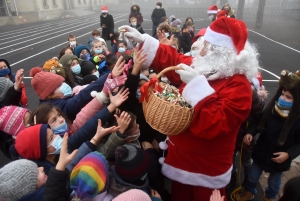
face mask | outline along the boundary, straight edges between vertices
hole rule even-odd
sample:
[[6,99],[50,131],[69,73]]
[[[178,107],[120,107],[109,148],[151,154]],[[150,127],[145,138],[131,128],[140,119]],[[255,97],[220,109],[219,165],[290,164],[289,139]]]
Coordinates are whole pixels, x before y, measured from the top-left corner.
[[55,148],[56,150],[52,153],[51,153],[47,155],[53,154],[57,155],[61,153],[60,152],[62,144],[62,139],[60,135],[55,135],[57,136],[53,141],[47,148],[49,148],[51,146]]
[[5,68],[1,70],[0,71],[0,77],[4,77],[10,73],[10,69],[9,68]]
[[136,8],[135,10],[134,8],[133,12],[137,12]]
[[67,131],[68,127],[66,121],[64,120],[65,121],[61,124],[55,127],[51,128],[54,134],[63,134]]
[[288,102],[282,99],[281,96],[280,96],[278,100],[278,105],[283,107],[287,107],[291,108],[293,104],[293,102]]
[[102,14],[102,15],[105,19],[107,16],[107,14]]
[[160,6],[156,6],[156,9],[160,9]]
[[68,97],[72,95],[72,93],[73,93],[71,88],[68,84],[64,83],[63,82],[59,89],[59,91],[63,93],[64,97]]
[[80,58],[83,60],[89,60],[90,56],[90,53],[87,52],[87,53],[81,55]]
[[165,36],[168,38],[170,35],[168,32],[165,32]]
[[120,48],[119,47],[118,52],[123,53],[121,52],[125,52],[125,48]]
[[137,24],[138,23],[135,22],[131,23],[132,26],[136,26]]
[[81,68],[79,64],[76,65],[71,68],[71,69],[73,73],[77,75],[80,74],[81,70]]
[[177,25],[177,28],[180,28],[180,25]]
[[168,77],[163,77],[162,76],[161,81],[167,83],[170,81],[166,78]]
[[134,141],[138,139],[140,135],[140,133],[136,134],[138,135],[134,135],[126,137],[126,139],[130,139],[130,141]]
[[140,89],[137,89],[136,93],[136,97],[139,101],[141,96]]
[[190,50],[190,54],[193,58],[194,56],[195,58],[196,52],[192,50],[191,52]]
[[97,54],[99,54],[103,52],[103,51],[102,47],[101,49],[96,49],[93,51]]
[[100,74],[99,76],[99,71],[97,71],[92,74],[98,77],[96,78],[99,78]]
[[140,179],[144,181],[146,178],[148,173],[147,173]]
[[212,21],[214,17],[215,16],[211,15],[209,16],[209,20],[211,20]]
[[75,46],[76,46],[76,41],[71,41],[70,43],[70,47]]

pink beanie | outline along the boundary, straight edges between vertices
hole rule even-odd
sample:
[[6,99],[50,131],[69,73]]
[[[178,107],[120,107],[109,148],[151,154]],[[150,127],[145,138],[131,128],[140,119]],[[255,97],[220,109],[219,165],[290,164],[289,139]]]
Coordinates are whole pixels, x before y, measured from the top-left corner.
[[133,190],[129,190],[121,194],[112,200],[113,201],[151,201],[151,199],[148,194],[141,190],[135,189],[131,189]]
[[29,111],[28,109],[15,106],[7,106],[5,107],[0,109],[0,130],[5,132],[6,133],[11,135],[14,137],[16,137],[20,131],[22,131],[25,127],[23,121],[24,116],[26,112],[30,112]]

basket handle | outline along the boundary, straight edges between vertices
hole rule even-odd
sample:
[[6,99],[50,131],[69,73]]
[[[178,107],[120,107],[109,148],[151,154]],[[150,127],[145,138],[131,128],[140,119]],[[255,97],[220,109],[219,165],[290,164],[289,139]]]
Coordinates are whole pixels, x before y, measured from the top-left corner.
[[176,70],[183,70],[183,68],[179,66],[171,66],[167,68],[166,68],[159,73],[156,77],[159,79],[162,75],[169,71]]

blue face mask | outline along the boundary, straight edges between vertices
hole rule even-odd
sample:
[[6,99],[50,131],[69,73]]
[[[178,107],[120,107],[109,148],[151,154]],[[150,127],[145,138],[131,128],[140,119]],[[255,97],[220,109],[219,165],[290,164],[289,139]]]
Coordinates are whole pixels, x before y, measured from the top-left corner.
[[81,68],[79,64],[76,65],[71,68],[71,69],[73,73],[77,75],[80,74],[81,70]]
[[278,105],[283,107],[287,107],[291,108],[293,104],[293,102],[288,102],[282,99],[281,96],[280,96],[278,100]]
[[90,53],[87,52],[87,53],[81,55],[80,57],[81,59],[86,61],[90,59]]
[[64,97],[68,97],[72,95],[72,93],[73,93],[71,88],[68,84],[64,83],[63,82],[59,89],[59,91],[63,93]]
[[99,75],[99,71],[97,71],[92,74],[98,77],[96,78],[99,78],[100,74]]
[[167,38],[171,35],[167,32],[166,31],[165,35]]
[[103,52],[103,51],[102,47],[101,49],[96,49],[93,51],[97,54],[99,54]]
[[67,131],[68,127],[66,121],[64,120],[65,121],[61,124],[55,127],[51,128],[54,134],[63,134]]
[[102,14],[102,15],[105,19],[107,16],[107,14]]
[[62,145],[62,141],[63,141],[60,135],[56,135],[56,137],[52,142],[47,148],[51,146],[55,148],[55,151],[52,153],[48,154],[48,155],[53,154],[57,155],[60,154],[61,147]]
[[118,52],[123,53],[121,52],[125,52],[125,48],[120,48],[119,47]]
[[4,77],[10,73],[10,69],[9,68],[5,68],[1,70],[0,71],[0,77]]
[[194,56],[195,58],[196,52],[192,50],[191,52],[190,50],[190,54],[193,58]]
[[137,27],[137,23],[135,22],[130,24],[135,27],[136,25]]

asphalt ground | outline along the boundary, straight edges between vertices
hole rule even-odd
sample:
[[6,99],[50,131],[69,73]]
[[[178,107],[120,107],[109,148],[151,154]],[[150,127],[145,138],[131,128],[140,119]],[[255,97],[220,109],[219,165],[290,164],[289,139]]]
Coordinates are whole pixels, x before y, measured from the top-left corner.
[[[22,67],[25,71],[25,77],[24,81],[26,85],[27,93],[29,100],[29,104],[28,108],[32,110],[38,106],[38,98],[32,88],[30,83],[29,72],[32,67],[38,66],[42,66],[46,60],[58,55],[61,49],[67,45],[67,36],[70,34],[77,36],[77,44],[86,44],[91,36],[92,30],[100,28],[99,21],[99,12],[91,15],[81,17],[61,19],[14,26],[0,26],[0,57],[8,60],[14,73]],[[269,97],[272,97],[278,86],[278,76],[283,69],[295,71],[300,69],[300,40],[299,36],[300,26],[300,20],[287,19],[277,20],[268,19],[264,21],[263,28],[259,30],[254,30],[254,19],[245,19],[249,32],[249,41],[256,44],[260,55],[260,67],[263,77],[263,84],[269,93]],[[183,12],[179,9],[171,13],[167,13],[168,17],[172,14],[184,21],[187,16],[193,17],[196,30],[209,26],[210,22],[207,16],[202,13],[190,12],[185,8]],[[115,24],[115,31],[120,26],[128,23],[128,17],[129,13],[125,12],[113,13]],[[145,32],[151,34],[152,32],[151,12],[143,12],[144,20],[142,25]],[[262,189],[258,188],[259,191],[254,200],[261,200],[262,194]],[[228,190],[229,195],[234,188]],[[0,156],[2,162],[4,162],[3,156]]]

